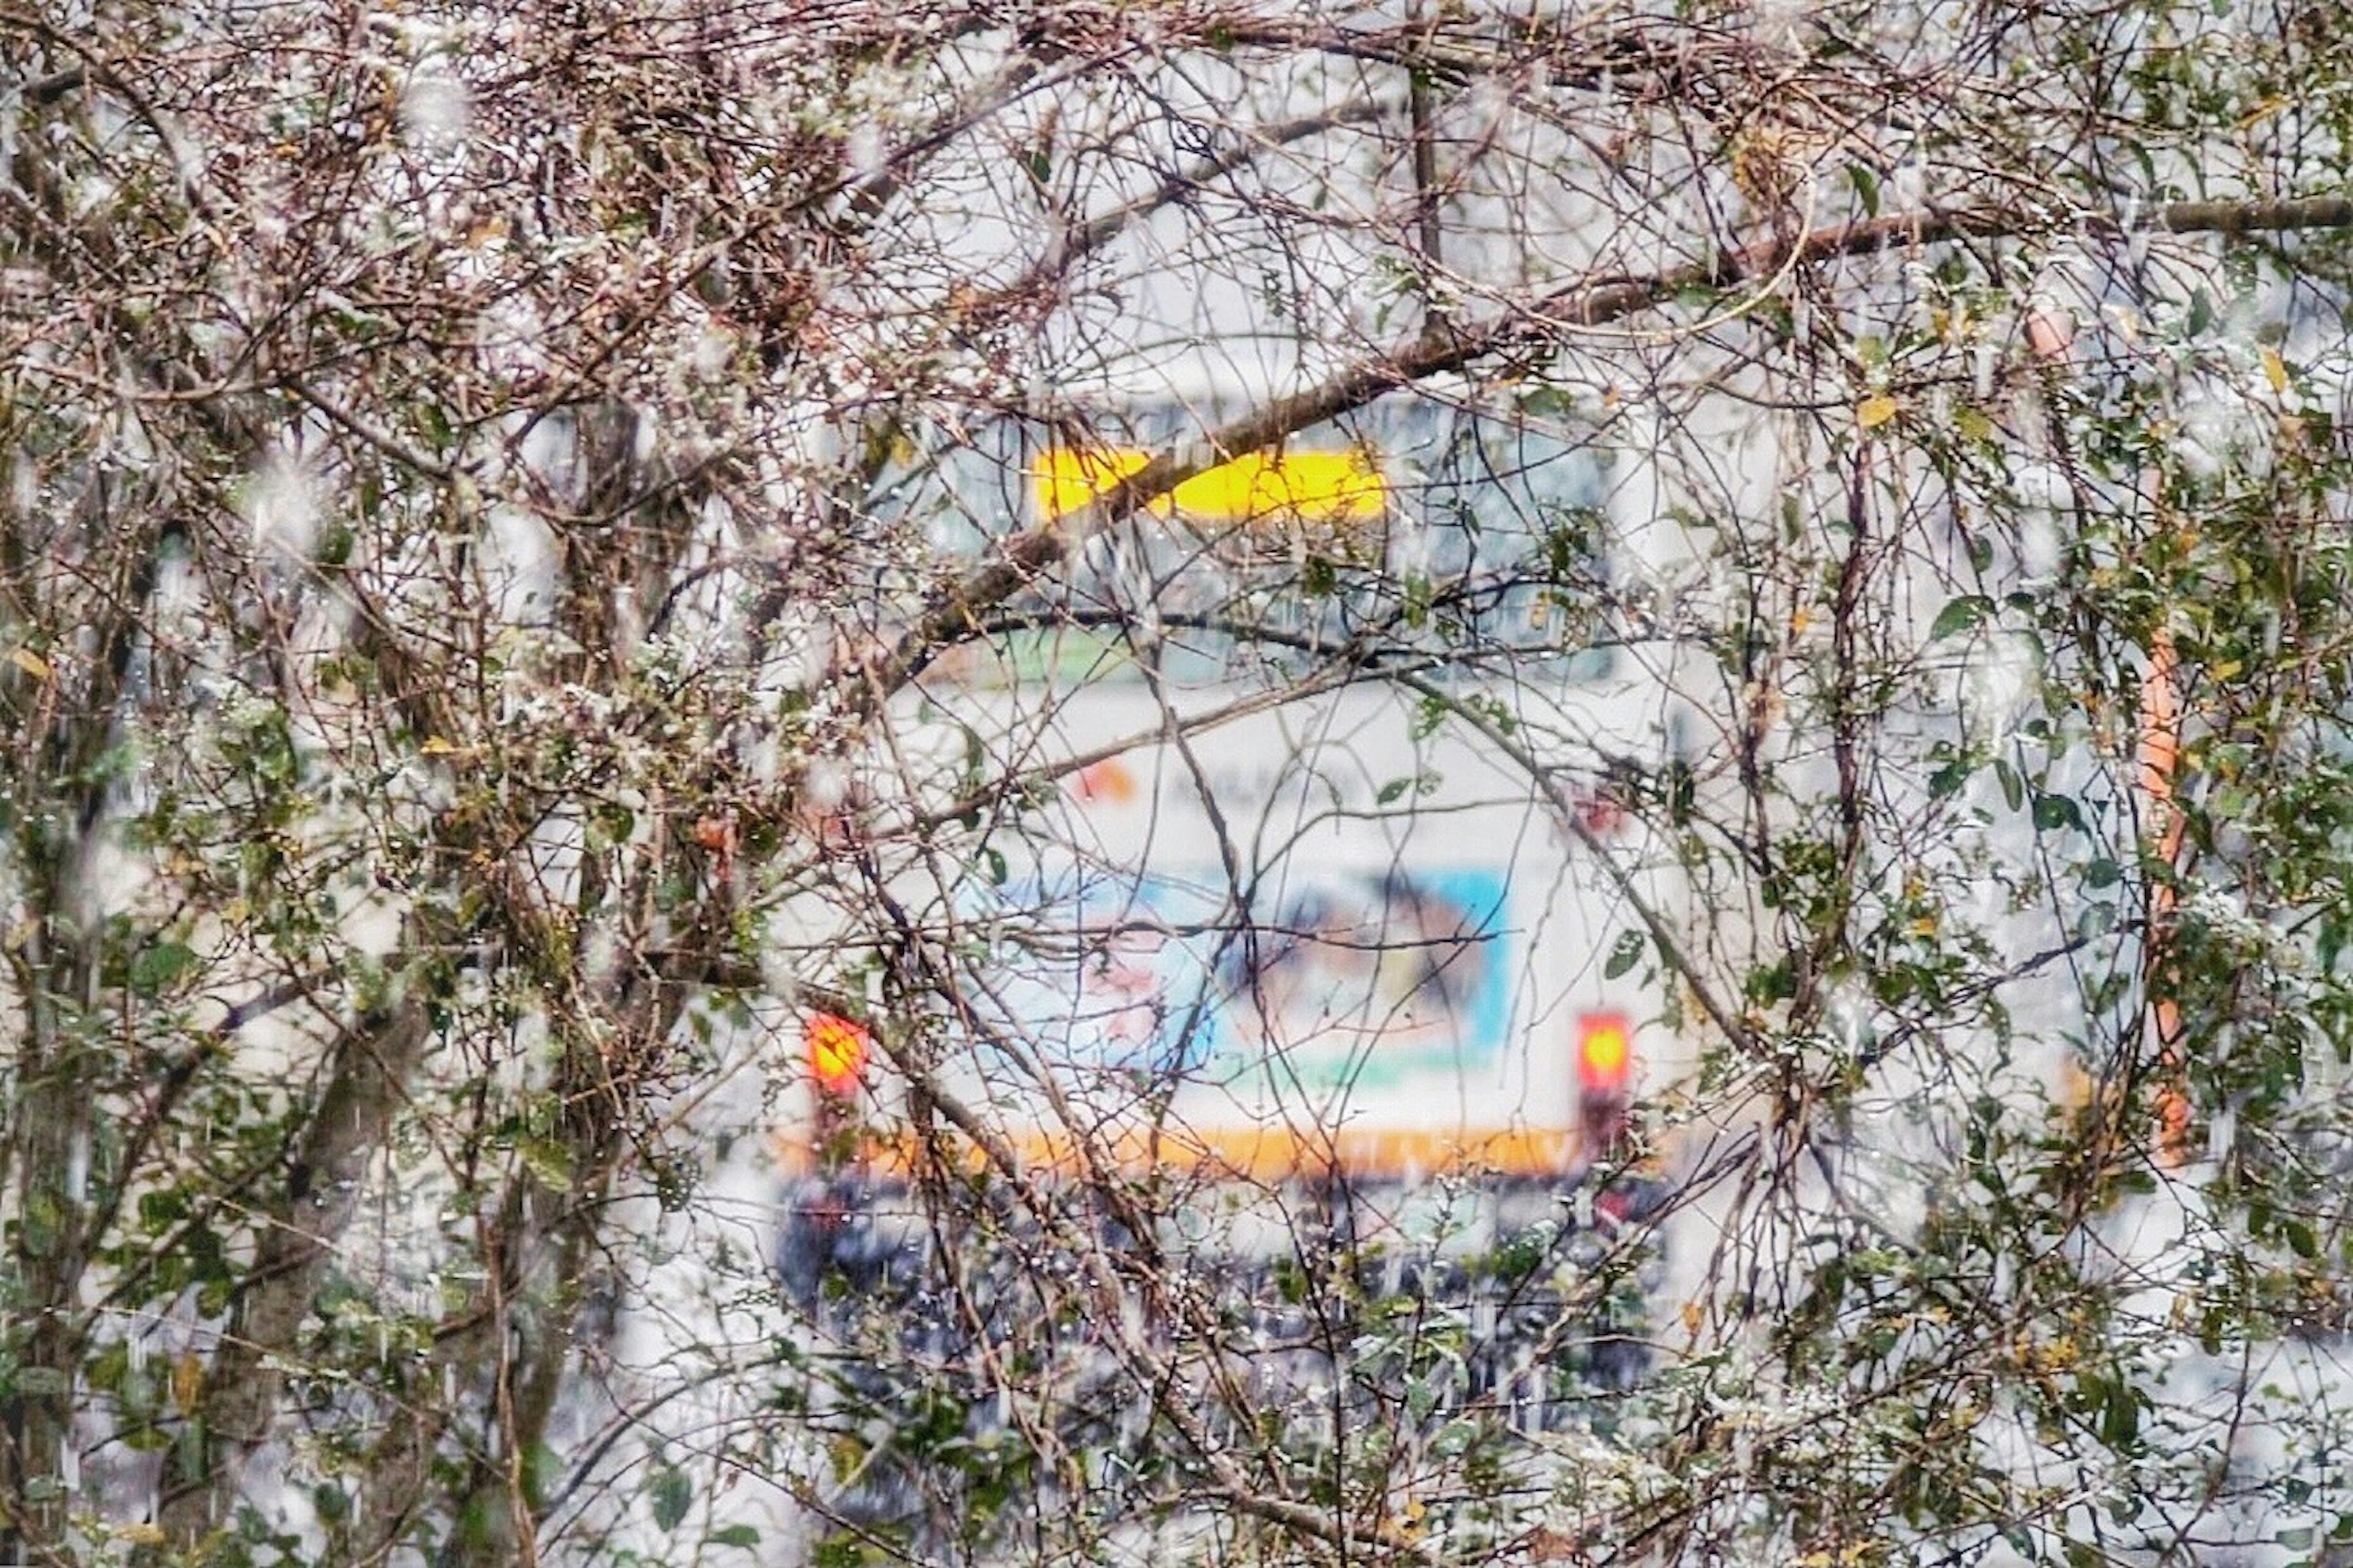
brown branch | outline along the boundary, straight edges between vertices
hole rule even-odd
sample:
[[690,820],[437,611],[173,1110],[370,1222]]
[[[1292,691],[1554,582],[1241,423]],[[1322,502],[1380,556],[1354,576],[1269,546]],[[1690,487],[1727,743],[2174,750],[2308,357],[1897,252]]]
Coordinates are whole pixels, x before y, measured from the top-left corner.
[[[1712,262],[1694,262],[1644,275],[1589,274],[1540,295],[1527,306],[1370,356],[1311,388],[1273,401],[1199,437],[1171,446],[1098,494],[1089,507],[1067,516],[1045,519],[1003,541],[993,559],[947,586],[895,639],[854,666],[835,668],[814,683],[811,696],[830,695],[846,711],[863,715],[923,670],[939,648],[974,630],[981,616],[1019,593],[1093,535],[1116,525],[1203,472],[1366,405],[1384,395],[1501,356],[1535,352],[1659,306],[1689,289],[1723,290],[1805,266],[1898,247],[1915,248],[1966,238],[2015,239],[2063,226],[2013,209],[1927,209],[1819,228],[1726,252]],[[2108,214],[2085,216],[2081,226],[2098,236],[2143,231],[2243,235],[2353,227],[2353,197],[2313,197],[2295,200],[2175,203],[2149,209],[2134,221]]]
[[[1436,146],[1434,96],[1430,73],[1421,68],[1408,68],[1409,108],[1411,135],[1410,160],[1415,197],[1414,207],[1418,246],[1423,275],[1421,285],[1425,331],[1442,336],[1448,329],[1450,311],[1432,296],[1435,275],[1444,267],[1441,197]],[[1418,4],[1408,13],[1417,26],[1422,24]]]
[[210,1369],[198,1409],[201,1459],[191,1477],[164,1500],[160,1521],[175,1542],[193,1543],[217,1523],[237,1490],[237,1471],[243,1458],[272,1435],[284,1373],[273,1359],[293,1342],[339,1238],[357,1207],[367,1166],[381,1147],[411,1072],[433,1036],[422,1003],[412,1001],[347,1033],[290,1165],[283,1189],[267,1206],[259,1252],[236,1304],[232,1324]]
[[24,100],[37,107],[53,103],[83,87],[88,79],[86,71],[82,67],[77,66],[60,70],[26,84],[22,90]]
[[1148,194],[1104,211],[1064,232],[1058,243],[1012,283],[986,294],[971,307],[972,313],[983,315],[1029,298],[1080,261],[1103,249],[1142,219],[1179,202],[1187,195],[1256,162],[1261,156],[1327,132],[1376,121],[1393,110],[1393,103],[1378,98],[1364,98],[1328,110],[1296,118],[1264,128],[1234,147],[1199,160],[1185,169],[1172,171]]
[[[835,185],[812,201],[846,192],[845,216],[851,226],[861,228],[869,225],[903,187],[909,168],[1011,105],[1039,85],[1038,78],[1041,63],[1036,57],[1020,56],[1007,63],[997,74],[926,130],[892,151],[872,173]],[[1075,74],[1067,69],[1042,84],[1050,86]]]

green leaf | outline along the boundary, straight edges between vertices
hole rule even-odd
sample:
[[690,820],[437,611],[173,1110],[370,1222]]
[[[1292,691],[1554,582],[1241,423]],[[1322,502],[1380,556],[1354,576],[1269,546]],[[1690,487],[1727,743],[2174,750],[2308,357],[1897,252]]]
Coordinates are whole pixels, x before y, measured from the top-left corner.
[[2006,804],[2014,812],[2022,806],[2024,796],[2023,783],[2016,770],[2007,762],[1997,760],[1994,764],[1995,770]]
[[20,1368],[15,1379],[15,1391],[32,1398],[52,1398],[64,1395],[71,1390],[71,1380],[65,1372],[54,1367],[35,1365]]
[[1880,184],[1876,173],[1861,163],[1848,164],[1847,174],[1866,216],[1877,217],[1880,210]]
[[2033,797],[2032,820],[2038,830],[2050,831],[2069,827],[2080,830],[2084,826],[2080,808],[2071,796],[2037,792]]
[[1992,599],[1984,595],[1966,595],[1948,602],[1933,623],[1929,634],[1930,641],[1941,640],[1966,633],[1979,625],[1993,609]]
[[187,1215],[189,1205],[186,1191],[178,1187],[165,1187],[142,1193],[137,1199],[137,1212],[141,1227],[150,1234],[159,1234]]
[[1625,974],[1641,960],[1644,947],[1644,939],[1641,932],[1630,931],[1620,934],[1613,944],[1604,967],[1604,979],[1614,980]]
[[628,843],[635,834],[636,819],[634,812],[625,805],[617,803],[603,803],[591,809],[588,821],[588,840],[591,847],[596,848],[609,848]]
[[2106,1384],[2106,1396],[2101,1415],[2101,1438],[2113,1448],[2133,1444],[2138,1433],[2139,1405],[2129,1384],[2122,1377]]
[[675,1467],[667,1467],[654,1478],[650,1487],[651,1514],[657,1528],[666,1531],[675,1530],[688,1513],[692,1502],[692,1486],[686,1475]]
[[572,1184],[571,1163],[568,1152],[561,1144],[551,1139],[533,1137],[522,1140],[518,1146],[518,1152],[527,1170],[546,1187],[556,1192],[568,1191]]
[[198,956],[191,947],[176,942],[159,942],[142,950],[132,963],[129,978],[132,989],[142,997],[154,999],[198,964]]
[[757,1547],[762,1540],[757,1528],[748,1524],[734,1524],[711,1532],[705,1539],[707,1545],[729,1546],[749,1549]]
[[563,1479],[564,1466],[562,1458],[553,1446],[543,1441],[530,1444],[524,1452],[523,1480],[526,1496],[534,1506],[543,1503]]
[[1413,784],[1409,778],[1397,778],[1389,781],[1382,785],[1377,794],[1376,804],[1384,806],[1392,804],[1403,796]]

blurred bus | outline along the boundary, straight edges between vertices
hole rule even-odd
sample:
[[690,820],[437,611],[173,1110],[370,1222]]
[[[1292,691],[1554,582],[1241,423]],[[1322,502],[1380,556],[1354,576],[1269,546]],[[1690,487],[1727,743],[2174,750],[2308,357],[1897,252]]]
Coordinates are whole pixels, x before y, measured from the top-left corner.
[[[912,793],[975,822],[954,877],[908,875],[902,894],[965,968],[934,1084],[986,1120],[1026,1169],[1183,1170],[1229,1182],[1333,1181],[1403,1192],[1453,1175],[1546,1205],[1617,1154],[1647,1058],[1672,1058],[1632,900],[1673,911],[1672,850],[1642,824],[1672,802],[1691,736],[1652,648],[1626,631],[1641,609],[1602,516],[1603,469],[1569,432],[1532,415],[1401,399],[1274,451],[1238,455],[1083,548],[1058,587],[931,668],[895,717],[902,769],[931,770]],[[943,560],[968,559],[1005,531],[1070,514],[1159,444],[1215,423],[1213,409],[1134,409],[1082,434],[1007,424],[904,443],[875,487]],[[855,1006],[808,1009],[806,1081],[787,1097],[775,1142],[784,1168],[816,1192],[902,1180],[913,1151],[909,1104]]]

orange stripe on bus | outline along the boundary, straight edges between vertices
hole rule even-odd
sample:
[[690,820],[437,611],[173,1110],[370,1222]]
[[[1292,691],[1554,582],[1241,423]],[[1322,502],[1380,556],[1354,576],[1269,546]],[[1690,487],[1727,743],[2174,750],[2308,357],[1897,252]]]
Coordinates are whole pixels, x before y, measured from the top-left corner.
[[[1361,1176],[1419,1176],[1466,1171],[1546,1177],[1572,1173],[1582,1163],[1581,1138],[1574,1131],[1523,1128],[1465,1129],[1453,1131],[1346,1130],[1304,1135],[1271,1128],[1211,1131],[1162,1129],[1158,1133],[1120,1132],[1097,1137],[1092,1143],[1092,1163],[1127,1173],[1176,1169],[1223,1178],[1271,1181],[1338,1172]],[[1073,1137],[1034,1130],[1007,1137],[1009,1151],[1025,1170],[1078,1178],[1091,1166]],[[875,1174],[904,1175],[915,1168],[917,1149],[910,1138],[875,1138],[861,1145],[845,1163]],[[812,1174],[820,1165],[816,1147],[779,1131],[770,1144],[780,1165],[789,1173]],[[959,1157],[976,1167],[983,1162],[979,1150],[960,1142]]]

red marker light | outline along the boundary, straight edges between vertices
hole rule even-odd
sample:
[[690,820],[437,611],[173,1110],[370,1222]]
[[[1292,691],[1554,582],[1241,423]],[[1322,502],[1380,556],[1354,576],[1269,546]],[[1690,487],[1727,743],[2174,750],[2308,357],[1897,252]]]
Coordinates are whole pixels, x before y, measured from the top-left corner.
[[1578,1019],[1577,1069],[1580,1091],[1587,1100],[1620,1100],[1626,1093],[1633,1063],[1630,1023],[1623,1013],[1584,1014]]
[[811,1016],[804,1028],[810,1077],[824,1092],[840,1099],[855,1095],[860,1087],[872,1037],[864,1026],[839,1015],[820,1012]]

